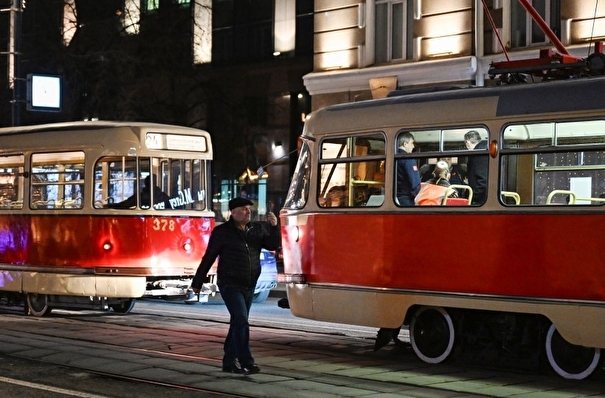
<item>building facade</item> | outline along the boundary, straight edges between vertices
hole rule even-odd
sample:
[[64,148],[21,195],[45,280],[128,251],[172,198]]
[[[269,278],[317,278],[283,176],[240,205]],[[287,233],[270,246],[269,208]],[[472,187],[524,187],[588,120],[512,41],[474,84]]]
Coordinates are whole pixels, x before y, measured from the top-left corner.
[[[554,47],[551,42],[518,0],[316,0],[315,6],[314,51],[313,72],[304,76],[305,87],[312,97],[312,108],[317,109],[332,104],[379,97],[393,89],[434,85],[460,84],[481,86],[492,84],[488,72],[491,63],[506,60],[501,43],[512,60],[538,57],[539,49]],[[593,41],[605,39],[605,4],[599,1],[549,0],[526,0],[541,16],[573,56],[585,59],[593,48]],[[489,14],[483,9],[486,4]]]
[[[280,208],[288,188],[290,172],[296,156],[296,140],[302,130],[304,115],[310,111],[310,101],[301,77],[313,71],[313,0],[47,0],[39,2],[24,2],[11,0],[0,15],[0,46],[8,50],[2,54],[8,73],[0,81],[8,90],[2,92],[2,125],[23,125],[89,119],[144,121],[191,126],[208,130],[212,135],[214,147],[213,178],[217,213],[227,214],[226,202],[235,195],[247,195],[253,200],[263,199],[256,207],[263,212]],[[62,85],[61,108],[55,112],[30,112],[26,107],[29,101],[25,79],[32,73],[60,76]],[[11,121],[11,110],[20,117]],[[259,181],[263,184],[261,199],[258,188]]]

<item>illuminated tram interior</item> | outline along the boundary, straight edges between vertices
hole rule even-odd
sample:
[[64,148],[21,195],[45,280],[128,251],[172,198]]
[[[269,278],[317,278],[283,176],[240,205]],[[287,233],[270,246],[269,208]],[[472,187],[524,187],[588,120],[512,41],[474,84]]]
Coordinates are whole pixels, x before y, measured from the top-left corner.
[[[508,206],[523,205],[597,205],[605,203],[605,152],[595,146],[605,143],[605,120],[583,120],[579,121],[526,124],[512,124],[506,127],[503,133],[500,197],[503,204]],[[385,138],[382,132],[343,138],[326,138],[321,145],[320,188],[318,192],[318,205],[322,207],[380,207],[384,202],[385,166]],[[446,160],[453,166],[460,166],[465,171],[468,156],[488,156],[469,153],[462,143],[464,134],[471,129],[479,132],[483,138],[488,139],[485,127],[470,127],[463,129],[424,130],[412,130],[418,150],[412,156],[417,159],[423,182],[428,180],[437,161]]]

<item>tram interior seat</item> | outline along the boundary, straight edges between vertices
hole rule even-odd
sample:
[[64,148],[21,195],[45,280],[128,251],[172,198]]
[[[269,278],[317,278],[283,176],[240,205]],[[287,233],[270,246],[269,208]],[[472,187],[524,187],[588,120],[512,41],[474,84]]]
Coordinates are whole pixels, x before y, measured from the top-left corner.
[[0,207],[3,208],[10,208],[12,202],[10,198],[2,197],[0,197]]
[[451,206],[468,206],[470,201],[466,198],[451,198],[445,197],[442,205]]
[[[473,191],[471,187],[467,185],[452,184],[448,188],[445,193],[445,195],[442,204],[444,206],[467,206],[471,204],[473,196]],[[451,193],[455,190],[460,190],[467,191],[467,197],[463,198],[459,197],[455,198],[450,197]]]
[[34,201],[33,204],[35,208],[42,209],[48,208],[50,209],[54,209],[55,205],[55,201],[52,199],[51,199],[47,201],[42,200]]
[[381,206],[384,202],[384,195],[371,195],[368,199],[365,205],[365,206],[372,207],[376,207]]

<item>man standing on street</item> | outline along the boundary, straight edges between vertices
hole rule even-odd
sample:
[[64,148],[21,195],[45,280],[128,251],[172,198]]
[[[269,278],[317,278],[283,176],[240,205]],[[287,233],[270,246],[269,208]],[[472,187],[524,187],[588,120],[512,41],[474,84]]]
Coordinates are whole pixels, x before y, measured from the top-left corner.
[[191,285],[193,291],[198,294],[209,270],[218,256],[217,281],[220,294],[230,314],[230,326],[224,345],[222,368],[223,372],[246,374],[258,373],[260,369],[255,363],[249,347],[249,326],[248,319],[256,284],[261,271],[260,258],[261,249],[276,250],[280,245],[280,233],[276,216],[272,213],[267,213],[267,222],[251,222],[251,201],[241,197],[229,200],[229,208],[231,215],[228,221],[215,227],[212,233],[206,250]]

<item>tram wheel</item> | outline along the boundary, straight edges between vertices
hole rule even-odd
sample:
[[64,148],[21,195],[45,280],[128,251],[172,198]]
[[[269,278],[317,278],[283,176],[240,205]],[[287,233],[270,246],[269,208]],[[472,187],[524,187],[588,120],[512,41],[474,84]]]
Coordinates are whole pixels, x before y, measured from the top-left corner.
[[435,364],[443,362],[449,356],[452,351],[454,342],[454,327],[452,319],[445,309],[438,307],[420,307],[413,316],[410,325],[410,336],[412,348],[418,357],[425,362]]
[[135,304],[135,299],[130,299],[128,300],[124,300],[120,303],[118,304],[114,304],[109,306],[113,311],[117,313],[124,314],[128,313],[131,311]]
[[546,351],[549,363],[553,370],[563,378],[579,380],[584,379],[591,375],[600,363],[601,352],[601,348],[592,348],[574,345],[566,341],[559,333],[556,329],[555,325],[551,324],[548,330],[546,338]]
[[33,293],[27,293],[26,297],[27,303],[29,310],[29,314],[39,317],[45,316],[51,313],[51,309],[48,303],[48,296],[43,294]]

